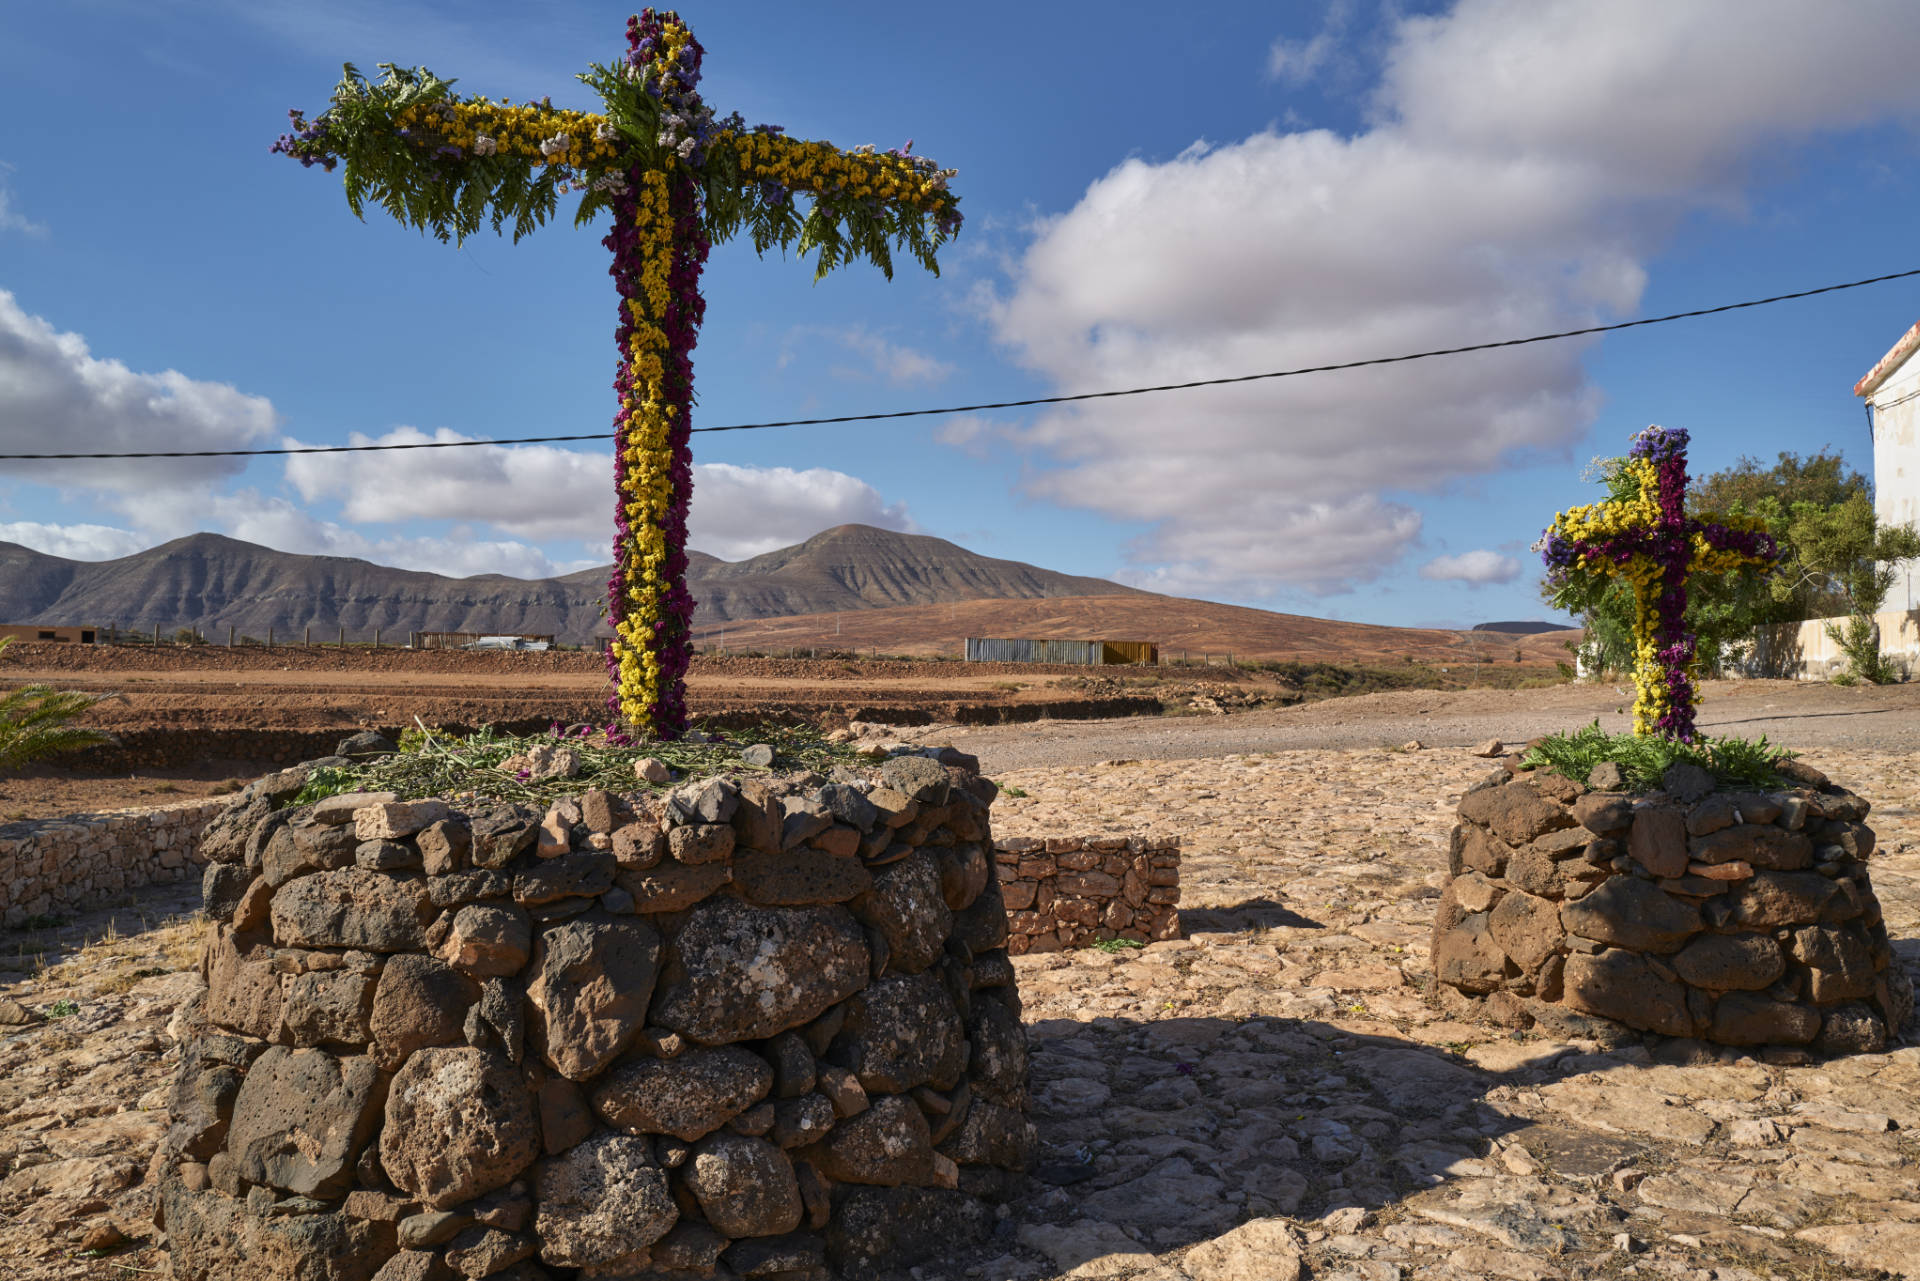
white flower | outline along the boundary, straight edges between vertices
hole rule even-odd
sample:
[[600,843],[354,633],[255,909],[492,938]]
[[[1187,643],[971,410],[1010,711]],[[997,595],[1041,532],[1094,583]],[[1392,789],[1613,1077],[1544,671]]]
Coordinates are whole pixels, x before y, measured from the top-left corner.
[[497,153],[498,147],[497,141],[492,137],[482,134],[476,134],[473,140],[472,150],[475,155],[492,155]]
[[862,144],[852,149],[853,154],[870,155],[874,153],[875,149],[875,144]]
[[595,128],[594,136],[597,141],[606,142],[618,141],[619,133],[618,129],[610,122],[604,121]]
[[569,136],[563,133],[543,141],[540,146],[543,155],[550,159],[563,156],[567,153],[571,145],[571,140]]
[[675,150],[682,159],[690,158],[696,146],[696,139],[690,137],[683,140]]
[[674,145],[675,140],[675,136],[672,131],[663,129],[658,134],[656,138],[657,145],[664,147],[670,147]]

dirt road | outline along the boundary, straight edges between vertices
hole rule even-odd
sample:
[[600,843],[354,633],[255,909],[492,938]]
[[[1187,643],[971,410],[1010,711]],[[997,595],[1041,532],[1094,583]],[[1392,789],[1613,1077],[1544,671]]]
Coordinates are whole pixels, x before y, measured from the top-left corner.
[[[1029,726],[939,727],[916,736],[938,738],[979,756],[987,772],[1088,764],[1109,759],[1188,759],[1260,752],[1400,746],[1415,739],[1428,747],[1466,747],[1495,737],[1509,743],[1599,720],[1609,730],[1630,730],[1631,691],[1614,685],[1581,684],[1536,690],[1404,691],[1367,695],[1229,715],[1095,721],[1050,726],[1044,735]],[[1846,688],[1806,681],[1708,682],[1700,712],[1701,730],[1713,736],[1760,737],[1798,752],[1827,747],[1897,751],[1920,749],[1920,684]]]

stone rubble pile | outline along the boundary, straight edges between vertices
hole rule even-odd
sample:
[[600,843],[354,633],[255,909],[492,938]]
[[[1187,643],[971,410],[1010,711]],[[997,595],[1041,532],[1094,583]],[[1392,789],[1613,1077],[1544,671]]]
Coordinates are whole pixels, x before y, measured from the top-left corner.
[[659,795],[586,792],[547,811],[359,794],[288,808],[287,775],[263,780],[210,842],[205,911],[219,923],[202,960],[209,990],[189,1018],[161,1153],[159,1207],[177,1280],[350,1281],[501,1277],[733,1277],[804,1281],[913,1263],[989,1234],[1030,1157],[1026,1042],[988,822],[995,786],[972,770],[913,755],[862,772],[707,778]]
[[1719,791],[1704,770],[1682,764],[1669,769],[1658,792],[1637,795],[1621,790],[1617,767],[1602,764],[1586,786],[1547,771],[1497,770],[1462,796],[1450,848],[1449,877],[1437,910],[1431,952],[1435,975],[1446,988],[1473,998],[1498,1021],[1574,1035],[1629,1029],[1736,1046],[1807,1047],[1830,1053],[1882,1051],[1913,1010],[1913,986],[1899,965],[1867,870],[1876,835],[1865,823],[1870,803],[1810,768],[1789,760],[1781,770],[1795,785],[1778,791]]
[[1109,834],[1083,837],[1001,837],[995,844],[997,872],[1010,918],[1009,952],[1016,955],[1067,950],[1118,937],[1142,944],[1179,936],[1179,837],[1167,835]]

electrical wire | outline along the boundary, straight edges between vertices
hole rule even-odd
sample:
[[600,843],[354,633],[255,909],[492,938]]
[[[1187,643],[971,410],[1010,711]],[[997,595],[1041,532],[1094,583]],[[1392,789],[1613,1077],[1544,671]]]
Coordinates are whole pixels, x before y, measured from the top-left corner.
[[[1854,281],[1659,316],[1503,340],[1260,373],[1104,391],[920,409],[690,428],[691,433],[746,431],[865,422],[1052,405],[1187,390],[1366,368],[1563,340],[1709,316],[1839,292],[1920,275],[1918,268]],[[573,442],[612,439],[614,432],[486,439],[250,449],[79,453],[0,454],[0,461],[53,461],[303,455]]]

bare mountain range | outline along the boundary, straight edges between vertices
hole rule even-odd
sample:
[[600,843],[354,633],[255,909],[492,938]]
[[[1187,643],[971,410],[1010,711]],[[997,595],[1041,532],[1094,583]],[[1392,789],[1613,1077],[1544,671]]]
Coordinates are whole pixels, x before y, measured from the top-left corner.
[[[228,627],[246,636],[333,635],[339,627],[362,639],[376,628],[396,639],[413,630],[553,634],[564,642],[581,642],[606,631],[602,618],[607,566],[537,581],[490,574],[461,578],[392,568],[353,558],[285,553],[215,534],[191,535],[124,558],[101,562],[71,561],[0,541],[0,622],[200,631],[211,640],[224,639]],[[980,556],[943,539],[844,524],[798,544],[736,563],[690,552],[689,586],[699,603],[696,624],[975,600],[1146,594],[1107,580],[1063,574],[1018,562]]]

